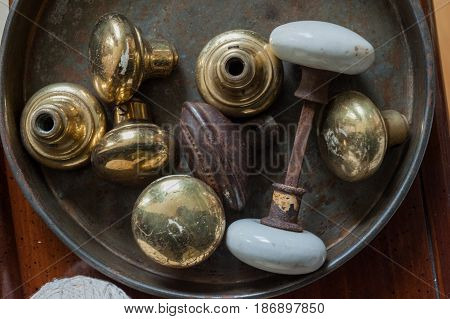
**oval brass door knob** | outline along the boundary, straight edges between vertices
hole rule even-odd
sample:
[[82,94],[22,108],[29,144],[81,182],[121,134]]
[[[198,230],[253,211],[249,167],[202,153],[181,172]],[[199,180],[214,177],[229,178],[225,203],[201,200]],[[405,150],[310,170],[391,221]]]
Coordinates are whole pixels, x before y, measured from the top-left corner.
[[224,114],[235,117],[252,116],[265,110],[272,104],[279,92],[283,78],[283,70],[281,62],[268,48],[268,42],[255,32],[246,30],[234,30],[219,35],[212,39],[203,49],[198,57],[196,69],[196,80],[199,92],[206,102],[216,107]]
[[376,172],[382,163],[387,147],[402,143],[408,137],[409,125],[405,116],[394,110],[384,110],[380,112],[376,106],[367,96],[355,91],[349,91],[337,95],[330,102],[328,106],[322,108],[318,118],[319,123],[317,131],[320,153],[330,170],[340,178],[346,181],[353,182],[368,178]]
[[213,253],[220,243],[225,230],[225,219],[224,210],[219,198],[211,188],[203,182],[196,178],[184,175],[173,175],[161,178],[150,184],[139,196],[132,212],[131,225],[135,240],[144,253],[154,261],[165,266],[177,268],[187,268],[200,263],[205,260]]
[[21,120],[21,135],[25,147],[32,157],[44,165],[55,169],[70,169],[84,165],[89,161],[92,150],[104,134],[106,127],[105,115],[99,102],[83,87],[75,84],[65,83],[60,83],[46,86],[34,94],[27,103],[22,113]]
[[161,173],[161,169],[165,166],[168,161],[169,155],[169,135],[157,125],[150,123],[150,119],[147,106],[144,102],[133,98],[132,100],[115,108],[114,119],[114,128],[105,134],[93,151],[91,159],[94,168],[100,176],[111,181],[116,182],[130,184],[137,184],[150,181],[154,179]]
[[121,104],[129,100],[138,89],[142,81],[151,77],[163,77],[169,75],[178,63],[178,55],[174,47],[167,41],[163,39],[157,39],[145,40],[141,35],[140,29],[136,28],[124,15],[113,13],[101,17],[97,23],[91,36],[89,47],[90,68],[93,85],[101,99],[109,103]]

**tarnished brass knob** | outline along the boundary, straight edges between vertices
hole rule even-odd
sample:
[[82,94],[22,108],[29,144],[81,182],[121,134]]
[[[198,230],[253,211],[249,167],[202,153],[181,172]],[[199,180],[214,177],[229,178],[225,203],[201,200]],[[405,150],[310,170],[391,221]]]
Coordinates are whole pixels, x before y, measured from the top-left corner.
[[265,110],[273,103],[279,91],[283,78],[283,68],[280,60],[272,54],[265,39],[256,33],[248,30],[234,30],[219,35],[212,39],[202,50],[197,60],[196,75],[198,90],[206,102],[216,107],[226,115],[238,117],[252,116]]
[[114,118],[115,126],[111,131],[107,132],[95,148],[91,157],[93,166],[97,173],[102,177],[114,182],[133,184],[137,184],[150,181],[159,175],[161,170],[168,162],[169,154],[169,135],[157,125],[150,123],[147,106],[144,102],[133,98],[132,100],[115,108]]
[[72,169],[83,165],[89,162],[91,151],[105,133],[106,123],[105,115],[99,102],[83,87],[75,84],[65,83],[60,83],[46,86],[34,94],[27,103],[22,113],[21,120],[21,132],[23,143],[29,154],[45,166],[58,169]]
[[394,110],[385,110],[380,112],[373,102],[368,97],[358,92],[350,91],[339,94],[330,101],[329,105],[323,108],[319,116],[318,135],[319,147],[321,155],[330,170],[340,178],[346,181],[353,182],[368,178],[376,172],[382,163],[387,147],[403,143],[408,136],[409,125],[405,116]]
[[137,243],[144,253],[154,261],[165,266],[177,268],[184,268],[193,266],[207,259],[219,245],[225,230],[225,221],[224,210],[218,197],[211,187],[196,178],[184,175],[173,175],[158,179],[149,185],[141,194],[135,204],[132,214],[132,230]]
[[94,87],[101,99],[109,103],[121,104],[129,100],[139,87],[142,81],[151,77],[163,77],[169,75],[178,63],[178,55],[174,47],[167,41],[163,39],[157,39],[145,40],[141,35],[140,30],[136,27],[123,15],[112,13],[101,17],[97,23],[91,36],[89,47],[90,70]]

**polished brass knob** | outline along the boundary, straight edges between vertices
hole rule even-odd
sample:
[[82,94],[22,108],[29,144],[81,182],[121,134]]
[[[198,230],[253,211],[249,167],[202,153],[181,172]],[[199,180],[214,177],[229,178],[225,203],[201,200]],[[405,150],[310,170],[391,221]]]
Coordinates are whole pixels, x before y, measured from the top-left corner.
[[132,230],[137,243],[144,253],[154,261],[165,266],[177,268],[184,268],[193,266],[207,259],[219,245],[225,230],[225,219],[224,210],[219,198],[211,188],[203,182],[195,178],[184,175],[173,175],[161,178],[150,184],[141,194],[135,204],[132,214]]
[[30,155],[45,166],[58,169],[69,169],[81,166],[89,161],[91,152],[105,132],[106,124],[105,114],[100,104],[83,86],[67,83],[60,83],[46,86],[34,94],[27,103],[22,113],[21,120],[21,132],[23,143]]
[[252,116],[265,110],[273,103],[279,92],[283,78],[283,68],[280,60],[274,56],[268,47],[268,42],[255,32],[246,30],[235,30],[220,34],[211,40],[203,49],[198,57],[196,69],[196,80],[199,92],[206,102],[216,107],[224,114],[235,117]]
[[163,167],[167,164],[170,152],[169,147],[169,135],[157,125],[150,123],[150,119],[147,106],[144,102],[133,98],[132,100],[115,108],[114,119],[115,127],[110,131],[106,133],[95,148],[91,157],[93,166],[97,173],[102,177],[111,181],[116,182],[130,184],[137,184],[150,181],[159,176]]
[[407,119],[404,115],[394,110],[384,110],[380,112],[376,106],[367,96],[355,91],[350,91],[339,94],[330,101],[329,105],[322,109],[318,118],[319,123],[317,131],[320,151],[322,157],[330,170],[340,178],[346,181],[353,182],[368,178],[376,172],[382,163],[387,147],[403,143],[408,136],[409,126]]
[[138,89],[142,81],[151,77],[163,77],[169,75],[178,63],[178,55],[174,47],[167,41],[163,39],[157,39],[145,40],[141,35],[140,29],[136,28],[124,15],[113,13],[101,17],[97,23],[91,36],[89,47],[90,70],[92,77],[93,85],[101,99],[109,103],[121,104],[129,100]]

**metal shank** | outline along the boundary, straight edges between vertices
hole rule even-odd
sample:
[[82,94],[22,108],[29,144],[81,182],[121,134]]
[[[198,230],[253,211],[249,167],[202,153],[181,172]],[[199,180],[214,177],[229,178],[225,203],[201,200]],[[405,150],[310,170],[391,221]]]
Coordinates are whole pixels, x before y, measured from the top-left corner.
[[296,96],[305,100],[297,129],[291,156],[286,175],[284,185],[274,184],[274,191],[269,216],[261,220],[262,224],[269,226],[286,230],[299,232],[303,230],[302,226],[298,222],[298,215],[302,196],[306,190],[301,188],[297,188],[307,144],[311,129],[315,111],[320,105],[327,103],[328,93],[328,84],[334,73],[326,71],[315,70],[307,68],[303,68],[302,79],[299,87],[295,93]]

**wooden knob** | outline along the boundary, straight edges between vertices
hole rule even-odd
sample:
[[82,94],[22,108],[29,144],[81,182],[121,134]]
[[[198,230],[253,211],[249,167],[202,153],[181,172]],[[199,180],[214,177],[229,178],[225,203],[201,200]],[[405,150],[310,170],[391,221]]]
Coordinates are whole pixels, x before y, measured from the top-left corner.
[[254,139],[247,141],[244,137],[246,130],[252,129],[256,134],[255,138],[262,142],[278,133],[278,126],[271,117],[262,119],[258,119],[239,125],[232,122],[214,107],[205,103],[184,102],[180,119],[180,151],[187,160],[189,167],[194,175],[205,182],[214,189],[221,198],[226,207],[236,210],[242,210],[246,204],[248,185],[247,148],[255,146],[256,151],[258,145],[249,145]]

